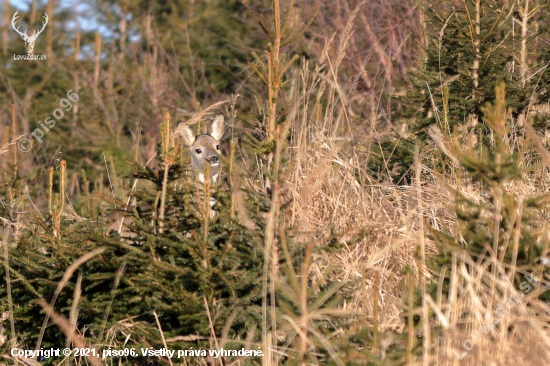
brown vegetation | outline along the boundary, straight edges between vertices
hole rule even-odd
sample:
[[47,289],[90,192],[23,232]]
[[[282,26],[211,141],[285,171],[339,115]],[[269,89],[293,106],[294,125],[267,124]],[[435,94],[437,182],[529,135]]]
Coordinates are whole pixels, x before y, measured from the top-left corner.
[[[547,264],[550,220],[544,207],[532,226],[544,250],[528,274],[491,255],[489,249],[480,256],[458,242],[450,260],[438,274],[428,263],[442,250],[434,231],[461,235],[457,211],[462,196],[481,205],[491,197],[507,196],[516,204],[513,219],[521,225],[522,203],[547,193],[550,135],[539,137],[527,122],[518,134],[501,132],[546,110],[536,99],[529,115],[498,119],[503,129],[490,138],[503,139],[505,153],[521,150],[526,170],[519,179],[488,189],[466,175],[463,156],[479,156],[469,130],[456,131],[454,135],[434,129],[429,142],[416,150],[410,167],[390,166],[385,143],[396,147],[412,134],[401,112],[406,107],[395,99],[411,87],[407,73],[422,64],[423,16],[413,1],[394,2],[320,1],[317,8],[308,1],[296,1],[296,12],[285,19],[290,1],[273,1],[273,10],[249,5],[252,12],[238,15],[259,33],[268,28],[272,43],[261,56],[251,56],[249,43],[231,44],[247,53],[250,64],[238,63],[231,96],[209,83],[205,67],[190,48],[170,51],[150,16],[136,29],[146,47],[125,37],[106,44],[100,33],[86,41],[88,55],[81,60],[80,33],[72,42],[72,57],[58,56],[55,75],[65,77],[82,98],[67,115],[66,125],[56,127],[28,154],[15,150],[20,140],[34,131],[30,121],[54,110],[46,89],[50,74],[23,94],[12,87],[10,75],[1,75],[4,88],[0,97],[5,123],[0,126],[0,152],[5,208],[2,246],[7,303],[0,324],[0,345],[19,343],[12,306],[9,250],[18,246],[19,231],[60,240],[83,221],[101,221],[114,202],[127,204],[136,190],[158,189],[143,180],[122,178],[129,169],[124,161],[127,157],[168,176],[169,165],[188,165],[181,141],[163,141],[161,126],[169,112],[176,120],[186,118],[200,131],[212,109],[205,108],[231,98],[224,110],[229,124],[225,142],[227,174],[232,185],[231,215],[252,231],[261,229],[264,261],[262,288],[262,320],[238,341],[249,349],[264,348],[263,366],[289,362],[300,364],[535,365],[550,361],[549,305],[539,298],[548,289]],[[227,329],[214,329],[217,302],[204,299],[211,334],[185,334],[166,339],[154,308],[155,322],[118,318],[115,325],[105,329],[119,281],[124,281],[124,265],[116,272],[111,298],[104,316],[103,333],[90,336],[78,321],[76,304],[62,316],[54,301],[78,267],[102,251],[101,247],[67,269],[52,299],[36,299],[74,347],[121,347],[120,337],[127,334],[132,343],[134,327],[160,333],[163,345],[206,340],[216,350],[231,342]],[[264,195],[270,203],[260,223],[248,211],[241,186]],[[184,359],[184,364],[222,365],[221,360],[208,357]],[[289,46],[281,46],[293,27],[307,35]],[[304,246],[295,252],[286,248],[285,229]],[[502,230],[510,245],[519,240],[520,229],[516,226]],[[190,57],[189,75],[180,71],[178,51]],[[319,288],[335,284],[330,293],[343,296],[332,304]],[[501,212],[482,209],[479,216],[491,223]],[[277,306],[279,298],[295,305],[295,314]],[[517,289],[527,275],[535,275],[526,292]],[[171,186],[176,190],[193,179],[189,173]],[[163,217],[168,178],[159,192]],[[227,358],[223,364],[248,364],[246,358]],[[155,159],[157,144],[164,148],[161,162]],[[37,111],[31,108],[40,100],[49,107]],[[128,42],[128,50],[114,48],[117,41]],[[78,305],[81,277],[72,299]],[[24,362],[5,353],[5,362]],[[170,365],[174,361],[160,357],[153,361]],[[164,165],[171,151],[178,160]],[[48,320],[37,335],[40,343]],[[361,348],[349,340],[361,337]],[[318,326],[322,319],[335,328]],[[399,181],[399,167],[408,172]],[[486,329],[496,318],[498,314],[498,326]],[[308,23],[318,9],[318,15],[308,29]],[[292,53],[307,54],[292,61]],[[94,337],[104,343],[88,343]],[[70,361],[83,365],[84,358]],[[320,297],[318,308],[310,305]],[[17,212],[15,202],[24,202]]]

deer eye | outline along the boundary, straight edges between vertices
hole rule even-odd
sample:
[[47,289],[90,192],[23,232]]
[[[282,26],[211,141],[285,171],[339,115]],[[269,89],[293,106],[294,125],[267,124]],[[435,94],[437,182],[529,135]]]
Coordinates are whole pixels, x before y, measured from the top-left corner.
[[201,154],[202,150],[201,152],[201,149],[197,149],[195,150],[197,154]]
[[216,145],[216,149],[219,150],[219,145]]

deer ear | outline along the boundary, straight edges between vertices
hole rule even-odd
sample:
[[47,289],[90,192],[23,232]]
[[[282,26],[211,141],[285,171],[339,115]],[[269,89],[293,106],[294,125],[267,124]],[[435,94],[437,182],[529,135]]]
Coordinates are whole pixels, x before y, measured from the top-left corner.
[[219,113],[214,119],[210,127],[209,128],[209,133],[214,139],[219,140],[220,140],[224,133],[225,127],[225,121],[223,113]]
[[184,143],[186,146],[190,146],[194,143],[195,139],[195,135],[191,128],[188,126],[186,126],[184,121],[179,121],[181,122],[178,122],[175,134],[179,134],[182,138]]

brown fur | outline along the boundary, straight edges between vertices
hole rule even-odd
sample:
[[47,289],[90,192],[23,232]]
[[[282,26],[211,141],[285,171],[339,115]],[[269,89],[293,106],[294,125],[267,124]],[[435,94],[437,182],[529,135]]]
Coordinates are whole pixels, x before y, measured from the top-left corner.
[[195,136],[193,130],[188,126],[184,127],[181,134],[184,142],[189,149],[192,160],[192,169],[202,175],[206,169],[206,165],[210,163],[210,171],[214,181],[216,181],[220,171],[221,163],[219,158],[221,153],[219,146],[219,141],[224,134],[225,126],[224,116],[220,112],[214,119],[206,134]]
[[[219,141],[223,135],[225,130],[225,122],[223,114],[219,113],[214,119],[211,125],[208,129],[208,133],[196,136],[193,131],[189,126],[180,127],[182,121],[178,125],[177,131],[181,131],[180,133],[184,142],[189,149],[192,160],[191,165],[196,175],[198,171],[199,180],[204,184],[204,174],[207,164],[210,164],[210,171],[213,183],[217,183],[221,166],[220,156],[221,152],[219,145]],[[107,216],[107,220],[112,223],[108,226],[109,231],[118,231],[123,238],[131,239],[138,236],[126,226],[132,224],[132,217],[124,215],[131,213],[124,211],[116,211],[111,213]],[[150,206],[146,205],[139,208],[143,210],[145,206]],[[213,200],[210,205],[213,206],[214,202]]]

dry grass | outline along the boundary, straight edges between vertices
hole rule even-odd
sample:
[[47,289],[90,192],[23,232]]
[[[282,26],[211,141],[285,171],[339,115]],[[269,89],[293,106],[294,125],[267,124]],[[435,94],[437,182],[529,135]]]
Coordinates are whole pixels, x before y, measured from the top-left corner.
[[[410,267],[414,273],[419,273],[418,247],[420,243],[420,223],[424,220],[438,230],[453,228],[455,224],[453,184],[452,178],[443,183],[428,169],[423,170],[422,198],[424,210],[420,212],[415,187],[393,185],[387,181],[373,182],[364,171],[366,163],[364,155],[353,154],[347,146],[340,146],[323,131],[312,126],[307,144],[297,147],[299,164],[294,165],[295,174],[289,174],[288,194],[295,199],[291,209],[291,221],[304,231],[329,233],[327,228],[331,227],[343,234],[340,238],[342,246],[338,253],[317,255],[311,277],[318,279],[330,263],[341,270],[336,281],[351,282],[366,273],[364,290],[361,281],[356,282],[354,296],[343,307],[358,320],[365,314],[370,328],[377,321],[380,332],[388,334],[392,332],[403,333],[406,327],[406,317],[404,304],[406,267]],[[493,277],[487,265],[481,266],[465,252],[461,252],[450,270],[456,279],[449,291],[454,294],[454,299],[440,298],[429,301],[433,318],[430,322],[431,332],[440,334],[436,339],[431,362],[440,365],[534,365],[550,359],[549,330],[547,326],[550,309],[547,304],[535,299],[534,290],[523,298],[506,274],[510,269],[497,262],[499,272],[496,288],[487,288]],[[521,181],[505,185],[506,190],[522,201],[545,193],[536,172]],[[512,297],[519,300],[502,319],[497,327],[486,334],[476,330],[487,321],[486,317]],[[461,187],[463,194],[478,203],[486,199],[478,185],[466,184]],[[431,273],[424,267],[425,280],[429,283],[437,283],[438,273]],[[347,244],[361,229],[369,233],[362,241]],[[464,343],[470,349],[470,340],[474,346],[461,360],[454,352],[462,356]],[[438,250],[433,242],[427,241],[427,255]],[[539,229],[550,223],[549,217],[540,217]],[[379,319],[375,319],[374,299],[378,299]],[[374,286],[377,275],[380,279],[379,287]],[[444,314],[445,320],[438,318],[437,313]],[[368,296],[364,302],[365,289]]]
[[[408,316],[405,298],[410,290],[406,285],[406,269],[411,268],[413,287],[422,290],[422,283],[437,284],[440,273],[432,273],[421,261],[418,249],[424,239],[427,257],[437,252],[437,245],[423,236],[427,224],[438,230],[452,230],[456,224],[453,189],[459,185],[456,175],[438,176],[427,166],[420,166],[420,193],[416,185],[398,185],[391,183],[389,168],[377,174],[368,171],[374,145],[385,139],[396,143],[408,132],[392,120],[390,104],[382,94],[398,92],[417,56],[412,40],[419,29],[417,14],[409,1],[400,4],[406,11],[396,11],[382,3],[372,7],[359,2],[334,1],[327,4],[313,30],[324,41],[311,44],[317,51],[317,64],[302,62],[301,67],[290,69],[297,82],[281,92],[284,100],[294,101],[294,109],[289,115],[291,143],[283,154],[291,162],[283,168],[286,179],[281,189],[281,201],[291,203],[285,218],[287,225],[295,225],[301,233],[316,233],[320,247],[336,231],[340,248],[337,252],[315,251],[308,275],[312,282],[324,280],[325,272],[331,265],[339,270],[328,281],[352,285],[353,293],[337,310],[370,329],[377,325],[382,351],[373,347],[371,352],[384,355],[391,346],[401,342],[392,336],[406,333]],[[522,297],[509,275],[510,268],[495,262],[497,277],[483,264],[479,264],[466,252],[457,252],[448,270],[452,275],[448,298],[440,290],[434,299],[423,291],[424,307],[412,309],[417,316],[429,310],[428,326],[433,338],[429,358],[410,358],[409,364],[438,365],[535,365],[550,361],[549,307],[535,296],[546,289],[536,285]],[[153,117],[149,117],[147,132],[154,136],[162,114],[162,105],[172,108],[196,121],[212,110],[212,106],[196,114],[189,112],[197,98],[194,94],[184,109],[175,108],[181,96],[171,93],[170,76],[178,67],[172,64],[170,56],[156,49],[160,62],[150,53],[134,66],[141,71],[125,88],[143,84],[143,94],[150,98]],[[547,168],[540,167],[522,180],[505,186],[520,201],[546,192]],[[95,86],[94,96],[108,127],[120,135],[121,125],[112,102],[117,96],[111,89]],[[258,157],[257,165],[241,149],[237,153],[243,170],[254,171],[248,175],[247,184],[261,191],[265,178],[258,170],[267,163],[266,157]],[[101,335],[109,345],[121,334],[131,334],[133,327],[158,327],[131,319],[124,319]],[[480,329],[499,305],[507,304],[510,298],[517,299],[495,328],[485,334]],[[134,142],[136,160],[150,160],[157,141],[151,138],[144,143],[138,137]],[[222,346],[229,340],[213,331],[210,335],[182,335],[176,339],[163,339],[166,344],[180,340],[192,341],[211,337]],[[465,183],[460,185],[461,193],[480,203],[485,199],[479,185]],[[68,323],[44,305],[71,340],[76,314]],[[430,159],[430,153],[445,145],[437,142],[421,153],[420,159]],[[0,156],[25,135],[21,135],[0,148]],[[277,343],[272,334],[263,328],[262,335],[268,344]],[[87,135],[97,124],[75,129],[76,134]],[[275,271],[269,273],[270,281],[279,281],[283,276],[274,265]],[[271,354],[263,360],[265,365],[277,364],[277,355]],[[115,188],[125,188],[112,171]],[[539,228],[550,223],[549,217],[540,217]],[[252,344],[254,329],[246,340],[247,348]],[[104,189],[102,180],[96,179],[97,191]],[[217,364],[213,359],[201,360],[196,363]],[[278,338],[298,337],[290,331]],[[540,146],[548,146],[549,135],[544,137]],[[367,126],[354,123],[358,120],[368,121]],[[0,343],[6,341],[0,326]],[[354,239],[361,233],[368,233],[358,241]],[[389,35],[384,30],[391,27],[395,31]],[[211,103],[217,107],[225,102],[214,103],[216,96]],[[413,36],[403,28],[414,29]],[[82,200],[89,203],[89,198],[82,194]],[[342,32],[321,34],[336,29]],[[516,138],[509,146],[520,143]],[[167,96],[159,102],[158,95]],[[312,241],[306,234],[304,241]],[[542,275],[544,267],[537,267]]]
[[[7,153],[10,149],[10,146],[13,146],[17,144],[17,142],[27,135],[26,133],[15,138],[11,141],[0,147],[0,155]],[[13,149],[16,147],[12,148]]]

